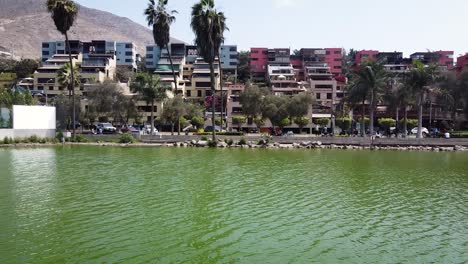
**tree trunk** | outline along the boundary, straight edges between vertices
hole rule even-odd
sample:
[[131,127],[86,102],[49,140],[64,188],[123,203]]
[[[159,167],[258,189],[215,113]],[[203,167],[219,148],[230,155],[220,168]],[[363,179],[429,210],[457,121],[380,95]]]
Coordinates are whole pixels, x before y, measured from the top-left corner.
[[215,76],[214,67],[214,63],[213,61],[209,63],[210,67],[210,76],[211,82],[212,100],[212,141],[215,142],[216,142],[215,127],[216,127],[215,120],[215,91],[216,93],[215,86]]
[[[219,127],[223,128],[224,120],[224,115],[223,117],[224,109],[224,105],[223,86],[224,82],[223,80],[221,59],[219,57],[219,67],[220,81],[221,91],[220,89],[221,97],[221,126]],[[227,126],[226,129],[227,131]]]
[[67,32],[66,34],[65,32],[66,44],[68,50],[69,60],[71,72],[71,80],[69,86],[69,91],[71,91],[72,103],[72,131],[73,138],[75,138],[76,128],[76,124],[75,126],[76,120],[76,110],[75,101],[74,82],[74,71],[71,53],[70,45]]
[[399,122],[399,108],[397,105],[396,110],[396,118],[395,133],[395,137],[398,137],[399,129],[399,125],[398,120]]
[[151,124],[151,128],[150,135],[153,135],[154,127],[154,100],[152,100],[151,105],[151,119],[150,117]]
[[167,50],[170,63],[171,67],[174,80],[175,90],[175,95],[177,95],[178,91],[178,87],[177,78],[176,76],[174,67],[171,54],[169,48],[168,43],[166,46],[166,50]]
[[424,94],[422,93],[421,93],[419,98],[418,107],[418,125],[417,138],[420,139],[422,138],[422,128],[423,104],[423,98]]
[[360,121],[361,125],[361,133],[362,137],[365,137],[366,133],[365,132],[365,100],[363,100],[362,103],[362,107],[361,122]]
[[178,131],[177,131],[179,136],[180,136],[181,128],[180,117],[177,118],[178,127]]
[[174,122],[171,122],[171,135],[174,135],[174,126],[175,126]]
[[370,121],[369,125],[370,135],[373,136],[374,134],[374,108],[375,110],[374,101],[374,94],[372,90],[371,94],[371,98],[369,106],[369,112],[370,118],[369,116]]
[[408,134],[407,127],[407,117],[408,107],[409,106],[405,105],[404,118],[404,122],[403,129],[404,137],[406,138]]

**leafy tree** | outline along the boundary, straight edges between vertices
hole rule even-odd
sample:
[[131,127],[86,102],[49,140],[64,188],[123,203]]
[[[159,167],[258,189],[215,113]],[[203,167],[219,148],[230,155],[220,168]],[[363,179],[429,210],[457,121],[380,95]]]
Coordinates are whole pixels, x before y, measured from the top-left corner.
[[260,117],[255,117],[257,118],[254,118],[253,122],[254,122],[259,130],[260,130],[261,127],[265,125],[265,121],[264,118]]
[[198,128],[203,127],[204,123],[204,119],[202,117],[198,116],[194,116],[194,118],[193,116],[190,122],[194,127]]
[[35,60],[29,59],[25,59],[20,61],[15,65],[14,70],[18,78],[23,78],[31,76],[34,72],[39,66],[39,63]]
[[[223,12],[219,12],[215,9],[214,0],[199,0],[201,1],[192,7],[192,12],[191,27],[195,34],[195,44],[197,45],[199,54],[210,67],[211,89],[212,94],[215,94],[215,73],[214,64],[217,57],[219,57],[219,51],[221,46],[224,41],[224,31],[228,29],[226,25],[226,18]],[[212,126],[215,127],[215,105],[213,102],[212,107]],[[215,129],[213,129],[212,136],[212,141],[216,142]]]
[[170,28],[171,24],[176,20],[174,14],[178,13],[175,10],[169,11],[167,9],[168,0],[158,0],[158,4],[156,6],[155,0],[149,0],[148,6],[144,12],[148,25],[153,27],[153,35],[154,41],[160,49],[162,51],[165,47],[167,51],[170,63],[174,80],[175,89],[176,95],[178,90],[178,84],[176,76],[172,58],[169,47],[170,37]]
[[[61,34],[65,36],[66,47],[67,47],[69,54],[69,62],[70,66],[71,80],[75,80],[74,75],[75,71],[74,71],[68,34],[69,29],[73,26],[79,11],[78,5],[76,5],[74,1],[70,0],[47,0],[46,7],[52,18],[57,29]],[[72,101],[72,119],[74,125],[76,118],[76,105],[74,101],[75,100],[74,81],[69,82],[70,85],[69,90],[71,90]],[[73,136],[75,136],[75,126],[73,125]]]
[[351,127],[352,123],[352,119],[347,117],[342,117],[344,118],[337,118],[335,121],[336,125],[342,129],[342,131],[348,131]]
[[380,126],[384,127],[387,132],[389,132],[391,127],[395,127],[396,125],[396,120],[391,118],[381,118],[377,120]]
[[134,78],[135,74],[133,71],[122,67],[117,67],[116,72],[116,79],[121,82],[126,83],[130,81],[130,80]]
[[233,125],[237,125],[238,126],[238,130],[240,133],[241,129],[242,124],[246,123],[247,120],[246,117],[242,116],[233,116],[232,119]]
[[250,51],[241,51],[239,54],[238,74],[238,81],[242,83],[247,83],[250,78],[251,71],[250,64]]
[[300,130],[300,133],[302,133],[303,128],[309,124],[310,124],[310,118],[304,117],[297,117],[295,118],[294,119],[294,123],[295,123],[299,126]]
[[419,61],[415,61],[405,80],[407,87],[411,88],[412,93],[415,95],[418,108],[418,129],[417,138],[422,138],[422,121],[423,109],[425,101],[425,97],[431,92],[432,85],[434,85],[436,81],[438,73],[437,72],[437,65],[431,65],[427,66]]
[[309,110],[312,106],[312,103],[315,101],[309,93],[302,93],[292,97],[289,101],[288,106],[288,112],[290,117],[293,118],[298,117],[300,118],[308,114]]
[[56,97],[55,100],[56,113],[57,119],[58,127],[62,129],[69,129],[76,126],[72,126],[73,122],[73,104],[74,102],[77,116],[80,116],[81,109],[79,100],[73,100],[68,96],[61,94]]
[[134,92],[138,92],[141,99],[146,101],[149,104],[151,104],[151,131],[154,131],[154,106],[156,101],[162,101],[167,98],[167,92],[168,88],[162,85],[159,76],[154,76],[148,73],[141,73],[136,76],[135,81],[131,83],[131,88]]
[[171,125],[171,134],[174,134],[174,127],[177,122],[178,126],[178,133],[180,136],[180,120],[186,113],[186,106],[184,102],[183,97],[179,95],[178,95],[173,98],[170,99],[165,103],[162,116],[163,120],[170,123]]
[[0,58],[0,73],[7,72],[14,72],[15,70],[15,66],[17,65],[17,61],[16,61],[12,59]]
[[439,88],[437,92],[437,100],[444,110],[451,112],[451,119],[455,121],[458,110],[467,109],[468,105],[468,71],[463,71],[460,75],[456,76],[456,74],[452,72],[449,73],[444,76],[440,84]]
[[289,117],[288,108],[288,98],[279,96],[271,95],[267,95],[264,99],[262,103],[262,117],[269,119],[273,126],[280,126],[281,121]]
[[115,83],[108,82],[104,82],[93,89],[88,95],[89,109],[89,113],[95,113],[98,118],[104,117],[108,117],[112,116],[114,120],[118,120],[123,121],[124,125],[128,124],[129,118],[135,118],[137,110],[136,108],[136,104],[132,97],[124,95],[123,90]]
[[239,101],[242,106],[242,110],[245,115],[249,117],[255,118],[262,113],[262,104],[263,98],[269,93],[263,89],[261,89],[257,86],[248,84],[243,92],[239,96]]
[[328,118],[319,118],[319,120],[318,118],[316,122],[319,126],[323,127],[327,127],[330,122],[330,119]]
[[289,118],[285,118],[279,121],[281,122],[278,123],[278,127],[282,130],[283,130],[283,128],[291,124],[291,120]]

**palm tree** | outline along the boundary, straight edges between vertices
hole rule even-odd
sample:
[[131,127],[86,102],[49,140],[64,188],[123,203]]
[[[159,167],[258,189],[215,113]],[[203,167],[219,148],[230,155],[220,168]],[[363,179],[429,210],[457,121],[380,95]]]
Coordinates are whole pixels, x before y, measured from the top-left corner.
[[148,73],[143,73],[137,75],[134,82],[130,85],[133,92],[138,92],[142,99],[146,101],[148,105],[151,104],[151,134],[154,130],[154,106],[156,101],[161,101],[167,98],[167,93],[168,87],[161,86],[161,81],[159,76],[154,76]]
[[[369,126],[370,134],[373,135],[374,129],[374,113],[377,103],[381,98],[383,94],[384,88],[388,86],[388,77],[382,63],[371,61],[367,61],[361,65],[361,67],[353,72],[353,80],[350,84],[349,89],[350,95],[348,97],[355,101],[358,97],[361,102],[363,109],[362,120],[364,120],[365,104],[366,99],[369,103]],[[363,135],[365,135],[365,129],[363,129]]]
[[437,100],[441,105],[443,109],[449,111],[451,115],[451,119],[455,122],[457,113],[459,110],[463,110],[466,106],[467,102],[466,103],[463,97],[468,90],[468,71],[465,71],[458,75],[458,76],[454,73],[448,73],[442,77],[442,80],[439,87],[437,91]]
[[[76,87],[81,85],[80,81],[81,77],[79,72],[77,68],[73,68],[71,64],[67,63],[62,68],[58,70],[57,75],[57,81],[61,86],[62,87],[68,87],[72,86]],[[74,82],[72,84],[71,81],[73,78]]]
[[[226,25],[226,18],[224,13],[216,11],[214,4],[214,0],[199,0],[201,1],[192,7],[192,12],[191,27],[195,34],[195,44],[197,45],[199,54],[210,67],[211,88],[213,99],[215,96],[215,76],[214,63],[217,57],[219,58],[219,51],[221,46],[224,41],[224,31],[228,29]],[[214,143],[216,139],[215,134],[215,105],[214,100],[212,100],[212,127],[213,125],[212,138]]]
[[[65,40],[69,55],[69,62],[71,70],[70,71],[71,75],[70,76],[71,80],[75,80],[74,75],[73,65],[71,53],[70,45],[68,37],[68,31],[73,25],[77,17],[79,9],[77,5],[71,0],[47,0],[46,5],[48,12],[51,13],[51,16],[55,24],[56,28],[61,34],[65,36]],[[75,81],[70,81],[68,89],[71,90],[72,101],[73,107],[72,114],[73,124],[75,124],[76,117],[76,113],[74,91],[74,85]],[[73,137],[75,134],[75,125],[73,125]]]
[[158,0],[157,7],[155,1],[156,0],[149,0],[148,6],[144,12],[148,25],[153,27],[153,37],[155,42],[162,52],[165,47],[167,51],[170,63],[174,80],[175,89],[176,95],[178,90],[178,85],[174,67],[172,58],[169,47],[170,37],[170,26],[175,20],[174,14],[178,14],[176,10],[168,11],[167,8],[168,0]]
[[422,138],[422,121],[423,107],[425,102],[424,100],[425,98],[431,90],[431,86],[436,82],[437,74],[437,65],[425,65],[419,61],[415,61],[405,80],[407,87],[411,89],[412,94],[416,97],[416,103],[418,107],[418,130],[417,137],[418,139]]

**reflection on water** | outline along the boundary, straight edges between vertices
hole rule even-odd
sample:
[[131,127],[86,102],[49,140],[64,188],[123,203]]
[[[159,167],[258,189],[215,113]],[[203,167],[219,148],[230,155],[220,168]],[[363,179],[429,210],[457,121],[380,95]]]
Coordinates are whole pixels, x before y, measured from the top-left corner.
[[376,152],[354,151],[278,151],[184,149],[65,148],[37,150],[0,150],[0,208],[2,212],[0,219],[0,263],[312,263],[462,263],[467,260],[468,157],[467,153]]

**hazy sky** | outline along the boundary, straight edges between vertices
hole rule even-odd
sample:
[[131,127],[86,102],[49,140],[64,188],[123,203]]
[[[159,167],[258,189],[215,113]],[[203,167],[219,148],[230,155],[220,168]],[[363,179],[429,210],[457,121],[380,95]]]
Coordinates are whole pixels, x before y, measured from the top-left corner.
[[[374,49],[382,51],[403,51],[406,56],[416,51],[437,50],[455,50],[455,56],[468,52],[468,0],[327,0],[214,0],[218,10],[225,13],[230,31],[226,33],[226,44],[237,44],[242,51],[254,47],[289,47],[293,49],[304,47],[337,47],[361,49]],[[111,12],[118,15],[127,17],[146,26],[143,12],[148,0],[75,0],[85,6]],[[192,43],[194,38],[190,25],[191,7],[197,0],[169,0],[169,7],[178,11],[177,20],[173,26],[171,33],[173,37]]]

